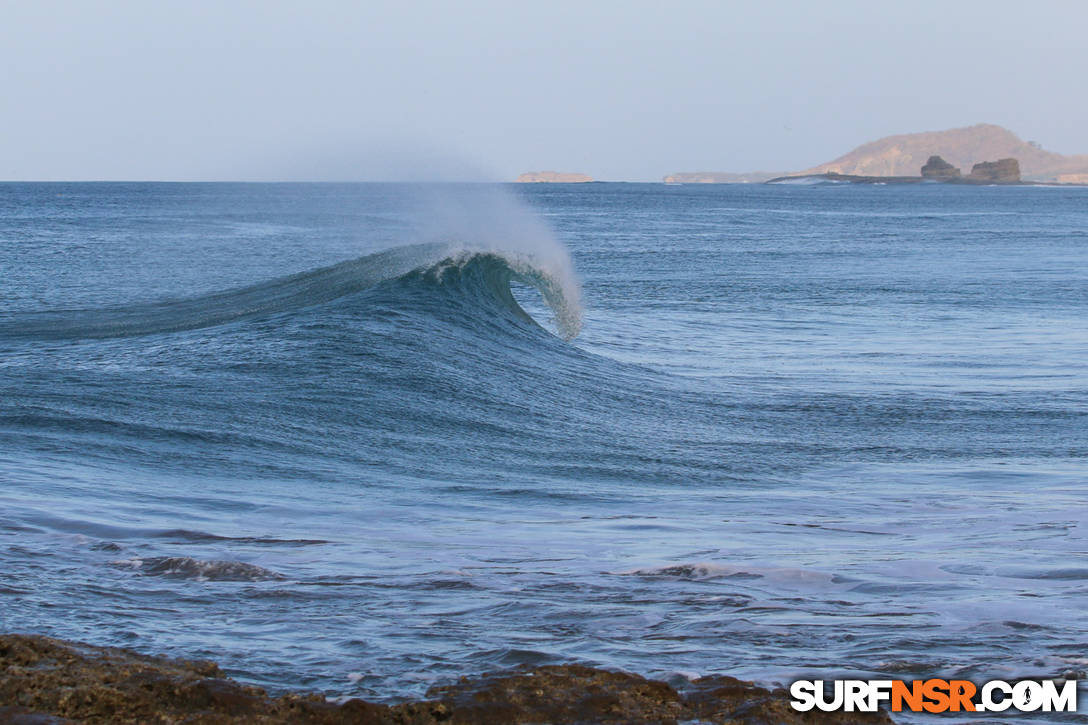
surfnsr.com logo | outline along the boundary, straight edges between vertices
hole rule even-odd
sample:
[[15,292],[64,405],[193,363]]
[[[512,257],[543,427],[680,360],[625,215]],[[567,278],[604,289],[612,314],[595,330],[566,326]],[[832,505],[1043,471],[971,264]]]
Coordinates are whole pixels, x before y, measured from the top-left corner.
[[1077,708],[1077,680],[1023,680],[1012,683],[994,679],[979,686],[967,680],[928,679],[908,681],[888,680],[834,680],[826,689],[824,680],[798,680],[790,686],[791,706],[798,711],[805,712],[815,709],[823,711],[875,712],[886,702],[892,712],[908,711],[933,713],[952,712],[1001,712],[1011,708],[1023,712],[1075,712]]

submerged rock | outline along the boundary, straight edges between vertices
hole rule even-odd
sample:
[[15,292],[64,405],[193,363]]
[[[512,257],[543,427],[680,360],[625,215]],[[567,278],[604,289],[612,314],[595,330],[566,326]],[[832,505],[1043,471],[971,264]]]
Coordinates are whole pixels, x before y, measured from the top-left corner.
[[204,725],[235,723],[273,724],[448,725],[527,723],[671,723],[687,721],[757,725],[776,723],[892,723],[888,714],[793,712],[784,689],[773,691],[725,676],[701,678],[681,693],[665,683],[622,672],[613,672],[577,665],[550,666],[469,678],[430,690],[427,700],[393,705],[376,704],[354,699],[340,704],[328,703],[322,694],[292,694],[273,699],[261,688],[241,684],[225,676],[215,663],[145,656],[126,649],[96,647],[39,636],[1,635],[0,640],[0,722],[25,724],[100,723],[118,724],[141,723]]
[[274,579],[284,579],[282,575],[259,566],[237,561],[201,560],[190,557],[149,557],[114,561],[110,565],[120,568],[132,569],[146,575],[156,575],[173,578],[191,579],[199,581],[246,581],[253,582]]

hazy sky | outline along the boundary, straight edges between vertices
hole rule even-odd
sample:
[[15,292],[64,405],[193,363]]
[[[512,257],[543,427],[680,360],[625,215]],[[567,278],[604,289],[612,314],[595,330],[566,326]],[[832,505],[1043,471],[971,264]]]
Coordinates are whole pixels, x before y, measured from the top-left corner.
[[304,1],[65,2],[0,0],[0,179],[361,179],[425,176],[437,170],[456,177],[472,166],[497,179],[539,169],[581,171],[608,180],[656,180],[676,170],[794,170],[817,164],[883,135],[993,122],[1062,153],[1088,153],[1088,2],[1081,0],[890,2],[861,1],[621,2],[514,0],[440,2]]

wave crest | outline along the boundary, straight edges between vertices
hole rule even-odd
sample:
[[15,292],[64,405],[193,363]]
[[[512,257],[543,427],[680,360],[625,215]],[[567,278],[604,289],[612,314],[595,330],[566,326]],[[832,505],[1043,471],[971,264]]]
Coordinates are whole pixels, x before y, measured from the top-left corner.
[[551,310],[560,335],[567,340],[574,339],[581,330],[583,312],[580,299],[580,288],[568,258],[546,259],[530,254],[478,250],[467,248],[453,252],[430,267],[428,272],[441,282],[450,270],[465,271],[477,264],[483,265],[484,281],[503,302],[528,319],[532,319],[512,297],[510,287],[512,280],[536,288]]
[[535,287],[552,310],[561,337],[570,340],[580,332],[582,321],[580,286],[565,248],[552,244],[548,254],[505,251],[501,249],[448,244],[429,244],[398,247],[328,266],[240,288],[195,297],[114,308],[18,313],[0,319],[0,336],[12,338],[63,339],[131,337],[204,328],[316,306],[415,274],[429,275],[441,283],[445,270],[482,265],[490,291],[522,316],[531,319],[512,298],[509,286],[512,279]]

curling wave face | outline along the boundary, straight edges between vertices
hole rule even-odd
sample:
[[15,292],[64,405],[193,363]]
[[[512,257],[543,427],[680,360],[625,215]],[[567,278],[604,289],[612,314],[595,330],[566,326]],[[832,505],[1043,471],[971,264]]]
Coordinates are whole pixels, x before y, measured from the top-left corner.
[[326,304],[380,285],[415,278],[442,285],[471,283],[461,291],[466,294],[485,294],[522,320],[532,320],[512,296],[510,286],[513,280],[536,288],[552,310],[557,331],[566,340],[578,335],[583,321],[579,285],[566,250],[555,244],[547,257],[527,252],[508,252],[446,244],[423,244],[398,247],[317,269],[235,289],[195,297],[110,308],[18,313],[0,319],[0,337],[47,339],[114,338],[131,337],[198,329],[274,315]]

